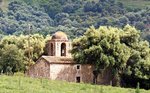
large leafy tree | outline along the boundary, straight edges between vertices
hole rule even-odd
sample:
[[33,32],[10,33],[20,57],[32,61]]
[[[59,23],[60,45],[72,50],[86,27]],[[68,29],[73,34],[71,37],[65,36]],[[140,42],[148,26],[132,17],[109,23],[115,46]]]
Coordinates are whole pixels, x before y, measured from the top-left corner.
[[9,45],[7,44],[5,45],[4,46],[0,51],[1,51],[0,56],[0,69],[1,73],[12,73],[20,71],[24,71],[25,67],[24,60],[24,52],[15,45],[13,44],[9,44]]
[[[96,29],[93,27],[89,28],[84,34],[84,35],[78,38],[74,39],[73,43],[72,44],[73,46],[72,53],[75,61],[79,63],[86,63],[93,64],[95,68],[94,71],[96,71],[97,73],[101,73],[105,70],[103,69],[111,69],[113,76],[112,80],[114,85],[120,85],[120,78],[123,74],[131,76],[131,75],[137,77],[137,78],[148,79],[150,78],[150,72],[149,74],[150,68],[150,63],[149,59],[150,53],[149,44],[147,41],[143,41],[140,37],[140,33],[135,28],[128,25],[121,29],[120,29],[112,27],[101,26],[100,28]],[[98,76],[93,73],[95,76],[96,79],[97,77]]]
[[38,34],[33,34],[35,35],[29,35],[31,36],[27,35],[26,36],[24,35],[16,36],[12,35],[10,36],[6,36],[3,38],[2,39],[0,43],[0,47],[2,48],[6,45],[8,45],[13,44],[17,46],[17,48],[22,50],[24,54],[24,59],[26,67],[28,68],[28,66],[30,66],[35,63],[33,62],[35,61],[43,54],[45,45],[45,40],[43,36]]

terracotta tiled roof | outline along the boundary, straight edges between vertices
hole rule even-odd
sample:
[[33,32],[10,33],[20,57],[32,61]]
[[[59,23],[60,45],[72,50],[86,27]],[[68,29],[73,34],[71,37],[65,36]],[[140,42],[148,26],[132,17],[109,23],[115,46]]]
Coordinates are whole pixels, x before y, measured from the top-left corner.
[[49,56],[43,56],[41,57],[47,61],[47,62],[52,63],[65,64],[70,64],[70,63],[74,64],[75,62],[74,63],[73,58],[69,57],[63,57]]

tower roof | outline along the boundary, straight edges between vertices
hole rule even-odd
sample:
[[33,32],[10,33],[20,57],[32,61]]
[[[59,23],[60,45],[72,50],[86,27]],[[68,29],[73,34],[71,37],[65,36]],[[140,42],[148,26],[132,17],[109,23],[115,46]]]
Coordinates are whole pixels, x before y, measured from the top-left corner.
[[67,35],[63,32],[61,31],[56,32],[53,36],[52,34],[52,39],[59,39],[64,40],[68,40],[68,39]]

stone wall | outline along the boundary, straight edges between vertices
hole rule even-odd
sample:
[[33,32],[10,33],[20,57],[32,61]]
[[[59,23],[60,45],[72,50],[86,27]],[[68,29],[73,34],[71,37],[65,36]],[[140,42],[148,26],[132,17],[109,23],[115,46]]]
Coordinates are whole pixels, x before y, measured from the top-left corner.
[[99,74],[98,77],[97,83],[100,84],[107,85],[111,85],[112,81],[112,74],[110,70],[112,69],[107,68],[109,69],[106,69],[102,72],[104,73]]
[[[39,59],[36,64],[31,67],[28,71],[27,74],[32,77],[41,78],[41,77],[48,78],[52,80],[62,80],[70,82],[77,82],[77,77],[80,77],[80,82],[87,83],[93,83],[93,66],[88,64],[81,65],[79,64],[75,64],[69,63],[71,64],[65,63],[56,63],[58,64],[54,63],[50,64],[51,63],[45,62],[47,61],[43,59]],[[112,79],[111,75],[112,76],[110,72],[112,72],[108,69],[106,69],[103,73],[99,74],[98,78],[97,79],[97,83],[99,84],[103,84],[107,85],[111,84],[111,79]],[[76,67],[79,66],[79,68]]]
[[93,66],[88,64],[84,64],[86,65],[81,65],[81,70],[82,78],[82,82],[88,83],[92,83],[93,81]]
[[30,68],[27,72],[27,76],[28,75],[32,77],[36,77],[41,78],[41,77],[48,78],[50,77],[50,67],[48,62],[47,62],[43,59],[39,59],[36,64],[31,67]]

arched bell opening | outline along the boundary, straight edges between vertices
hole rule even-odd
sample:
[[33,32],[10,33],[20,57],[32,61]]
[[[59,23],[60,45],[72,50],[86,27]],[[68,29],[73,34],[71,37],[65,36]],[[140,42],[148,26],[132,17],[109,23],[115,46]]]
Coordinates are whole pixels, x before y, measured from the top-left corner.
[[54,52],[53,54],[54,48],[53,47],[53,43],[50,43],[50,56],[54,56]]
[[61,45],[61,56],[66,56],[66,45],[67,44],[63,43]]

